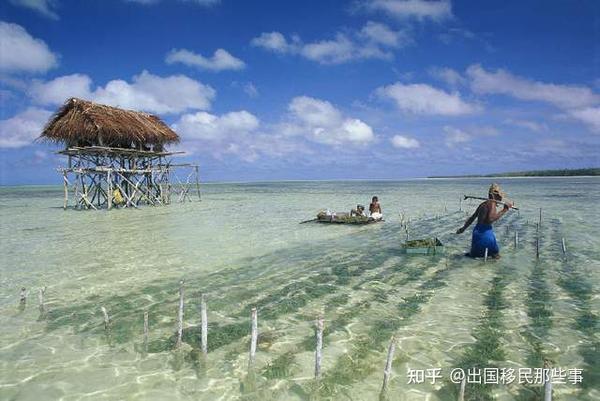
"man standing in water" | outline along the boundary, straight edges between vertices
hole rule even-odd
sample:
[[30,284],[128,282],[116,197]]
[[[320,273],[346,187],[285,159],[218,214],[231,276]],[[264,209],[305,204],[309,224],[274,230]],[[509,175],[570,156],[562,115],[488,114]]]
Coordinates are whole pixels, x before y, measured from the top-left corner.
[[489,189],[488,196],[489,199],[480,204],[472,216],[465,222],[464,226],[457,230],[457,234],[463,233],[473,222],[477,217],[477,224],[473,230],[472,237],[472,243],[470,252],[468,255],[472,257],[483,257],[485,254],[485,249],[488,248],[488,256],[496,258],[499,258],[499,247],[491,224],[498,220],[512,207],[512,203],[505,201],[503,211],[497,212],[497,206],[496,201],[502,201],[504,194],[501,190],[498,184],[492,184]]

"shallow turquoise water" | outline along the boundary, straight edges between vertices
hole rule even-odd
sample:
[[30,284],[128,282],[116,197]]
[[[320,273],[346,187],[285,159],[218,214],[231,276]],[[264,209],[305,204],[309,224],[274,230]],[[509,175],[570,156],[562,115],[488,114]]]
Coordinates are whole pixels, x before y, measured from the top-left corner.
[[[460,256],[468,249],[469,235],[452,235],[476,204],[463,202],[458,212],[461,194],[484,194],[491,180],[483,179],[361,182],[302,182],[204,185],[202,201],[165,207],[93,212],[63,211],[60,187],[0,187],[1,249],[0,286],[0,399],[12,400],[96,400],[333,399],[378,400],[388,342],[393,333],[399,340],[387,397],[394,400],[456,400],[457,386],[448,381],[451,368],[476,366],[505,368],[540,367],[544,358],[559,368],[583,368],[583,384],[555,384],[555,394],[565,400],[600,399],[600,295],[600,214],[595,206],[600,196],[600,178],[525,178],[497,180],[522,210],[508,215],[495,227],[504,258],[487,264]],[[367,203],[372,195],[380,196],[386,223],[361,227],[297,224],[314,216],[319,209],[348,210],[357,203]],[[539,385],[467,385],[466,399],[539,400]],[[410,237],[439,236],[446,245],[446,257],[404,256],[398,249],[405,236],[399,213],[411,218]],[[199,293],[207,294],[209,313],[209,355],[205,360],[196,353]],[[182,352],[172,353],[180,278],[186,281],[185,341],[191,345]],[[323,377],[319,385],[311,381],[314,367],[314,319],[321,313],[325,319]],[[254,375],[248,375],[249,309],[258,306],[260,339]],[[443,379],[435,383],[407,384],[407,369],[442,368]],[[543,210],[540,261],[535,260],[535,228],[540,206]],[[142,352],[143,310],[150,314],[149,352]],[[107,308],[113,322],[109,335],[104,332],[100,306]],[[40,316],[36,292],[46,285],[46,312]],[[19,288],[29,289],[26,308],[19,308]],[[568,257],[562,255],[561,240],[566,238]],[[517,230],[521,240],[517,250],[512,243]]]

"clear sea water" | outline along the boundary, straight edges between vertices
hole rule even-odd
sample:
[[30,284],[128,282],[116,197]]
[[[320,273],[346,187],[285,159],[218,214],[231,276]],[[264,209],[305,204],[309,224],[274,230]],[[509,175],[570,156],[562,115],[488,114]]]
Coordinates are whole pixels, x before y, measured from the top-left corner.
[[[471,260],[462,256],[469,248],[470,234],[453,235],[477,203],[458,201],[463,194],[485,195],[490,179],[204,184],[202,201],[140,210],[87,211],[63,210],[61,187],[0,187],[0,400],[380,400],[457,400],[458,386],[450,381],[450,371],[456,367],[540,368],[546,359],[554,368],[582,369],[582,383],[554,384],[554,395],[561,400],[600,400],[600,244],[600,178],[573,177],[496,179],[522,210],[507,214],[495,227],[503,257],[498,261]],[[347,211],[358,203],[368,204],[371,195],[379,195],[386,222],[367,226],[300,224],[322,208]],[[466,384],[466,400],[542,400],[540,384]],[[401,212],[410,222],[410,238],[439,237],[446,246],[445,256],[406,256],[399,249],[407,234],[401,224]],[[314,382],[314,319],[322,314],[325,321],[322,379]],[[185,347],[173,352],[178,300],[178,282],[185,279]],[[209,311],[208,357],[199,354],[199,294],[206,294]],[[250,308],[258,307],[260,339],[254,369],[248,370]],[[393,333],[398,340],[388,391],[380,394],[388,344]],[[408,371],[441,368],[442,379],[408,384]],[[536,229],[540,207],[543,211],[540,233],[540,260],[535,257]],[[143,348],[143,311],[149,311],[149,343]],[[106,307],[113,323],[108,334],[104,329],[101,307]],[[38,308],[38,290],[46,285],[44,314]],[[18,304],[21,286],[29,291],[25,307]],[[561,239],[566,241],[567,255],[562,254]],[[520,237],[519,247],[514,246],[515,231]]]

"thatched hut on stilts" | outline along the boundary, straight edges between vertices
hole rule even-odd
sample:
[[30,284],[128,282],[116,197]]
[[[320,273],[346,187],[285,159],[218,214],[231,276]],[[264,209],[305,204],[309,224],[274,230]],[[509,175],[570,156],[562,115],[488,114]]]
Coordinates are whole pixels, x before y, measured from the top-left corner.
[[[200,199],[198,166],[190,164],[172,164],[172,156],[181,152],[166,152],[165,145],[179,142],[179,136],[156,116],[136,111],[126,110],[71,97],[49,121],[39,139],[63,144],[65,148],[57,153],[68,157],[68,166],[58,169],[63,176],[64,188],[64,209],[68,207],[71,199],[71,205],[79,209],[111,209],[115,207],[137,207],[143,204],[158,206],[171,203],[171,195],[176,195],[179,201],[191,200],[190,191],[194,185]],[[176,169],[187,168],[187,177],[183,182],[176,174]]]

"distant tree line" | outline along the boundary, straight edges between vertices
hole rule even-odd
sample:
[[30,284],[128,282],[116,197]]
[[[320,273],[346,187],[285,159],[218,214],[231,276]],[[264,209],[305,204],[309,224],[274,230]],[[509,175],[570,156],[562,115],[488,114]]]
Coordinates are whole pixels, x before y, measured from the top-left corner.
[[580,169],[566,169],[544,170],[523,171],[517,172],[511,172],[481,175],[444,176],[432,176],[427,178],[458,178],[481,177],[528,177],[559,176],[600,176],[600,168],[584,168]]

